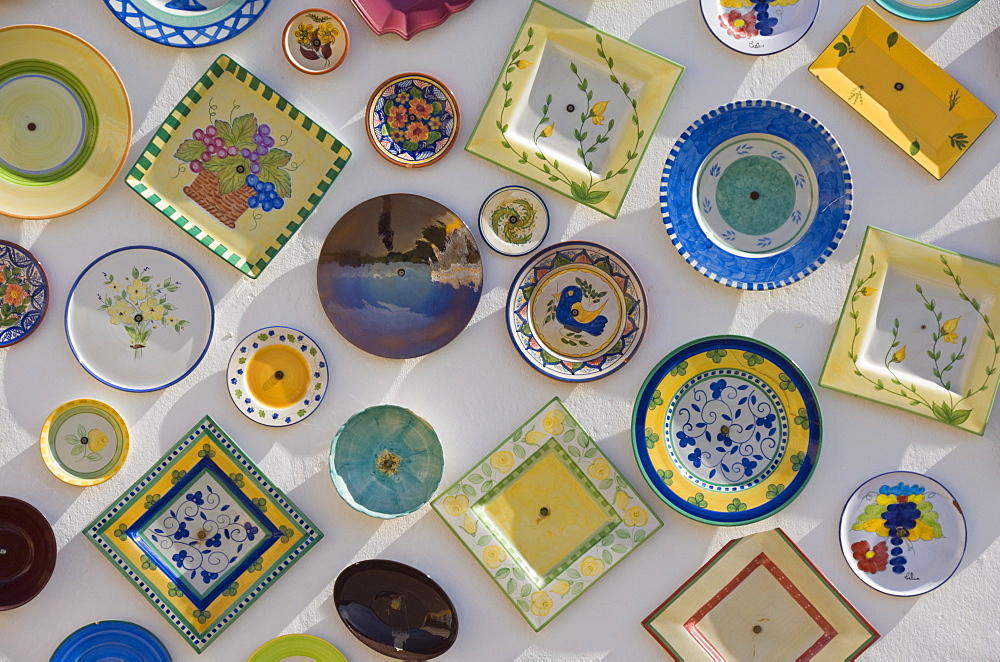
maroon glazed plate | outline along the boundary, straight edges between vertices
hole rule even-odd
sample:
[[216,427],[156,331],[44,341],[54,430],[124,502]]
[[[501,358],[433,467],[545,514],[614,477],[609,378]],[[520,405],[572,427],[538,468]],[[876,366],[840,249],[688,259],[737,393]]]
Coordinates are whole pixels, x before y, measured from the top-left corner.
[[0,496],[0,611],[17,608],[32,600],[44,587],[51,577],[55,566],[57,551],[53,530],[42,513],[26,502],[12,497]]
[[446,21],[450,15],[469,7],[475,0],[352,0],[360,15],[376,34],[383,35],[390,32],[408,40],[421,31],[435,27]]

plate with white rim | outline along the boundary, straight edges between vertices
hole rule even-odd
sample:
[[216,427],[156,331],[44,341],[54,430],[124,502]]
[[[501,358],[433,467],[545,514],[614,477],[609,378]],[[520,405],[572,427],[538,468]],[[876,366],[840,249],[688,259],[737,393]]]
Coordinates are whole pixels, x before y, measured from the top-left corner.
[[90,486],[106,481],[119,471],[127,459],[130,437],[126,423],[118,412],[106,403],[91,399],[77,399],[64,403],[52,412],[44,424],[40,436],[40,449],[43,460],[49,470],[62,481],[76,486]]
[[267,8],[271,0],[104,0],[107,6],[119,21],[134,32],[152,41],[173,47],[190,48],[213,45],[239,35],[253,24]]
[[924,21],[936,21],[953,17],[965,11],[978,4],[979,0],[875,0],[885,9],[897,15],[911,20]]
[[726,46],[738,52],[751,55],[769,55],[785,50],[799,41],[811,28],[818,13],[821,0],[701,0],[701,10],[707,26],[716,38]]
[[207,350],[213,333],[215,318],[213,300],[205,282],[188,262],[167,250],[146,246],[131,246],[114,250],[96,259],[78,277],[69,294],[65,318],[65,330],[70,347],[80,364],[94,377],[106,385],[125,391],[145,392],[163,389],[183,379],[199,364]]
[[549,216],[547,207],[542,199],[532,190],[519,186],[506,186],[498,189],[489,195],[481,207],[479,218],[480,231],[487,244],[496,252],[508,256],[519,256],[528,254],[534,250],[545,240],[549,227]]

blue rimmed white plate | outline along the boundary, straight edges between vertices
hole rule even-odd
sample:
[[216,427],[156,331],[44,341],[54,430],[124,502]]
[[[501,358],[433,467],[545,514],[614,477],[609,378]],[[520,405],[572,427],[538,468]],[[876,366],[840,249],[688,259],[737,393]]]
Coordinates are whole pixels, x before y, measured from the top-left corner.
[[49,303],[49,289],[46,275],[41,265],[33,255],[24,248],[14,243],[0,240],[0,348],[16,344],[34,332],[44,318]]
[[134,32],[155,42],[174,47],[189,48],[213,45],[239,35],[253,24],[267,8],[271,0],[204,0],[207,4],[192,0],[105,0],[105,4],[119,20]]
[[953,17],[978,4],[979,0],[875,0],[884,8],[897,15],[911,20],[922,21],[937,21]]
[[751,290],[773,289],[798,281],[822,265],[837,247],[846,230],[852,209],[852,181],[847,161],[833,136],[811,115],[785,103],[768,100],[753,100],[728,104],[705,114],[680,135],[665,163],[661,186],[661,208],[668,236],[683,258],[703,275],[728,286]]
[[773,54],[784,50],[795,44],[811,29],[819,10],[820,0],[701,0],[701,10],[707,26],[717,39],[731,49],[741,53],[760,56]]
[[51,662],[80,662],[110,660],[133,660],[145,662],[170,662],[171,658],[165,647],[155,635],[141,626],[125,621],[101,621],[81,627],[64,640],[52,655]]
[[544,240],[548,232],[550,220],[547,207],[541,197],[530,189],[519,186],[506,186],[498,189],[489,195],[480,209],[479,222],[480,231],[488,246],[501,255],[512,256],[526,255],[536,249]]

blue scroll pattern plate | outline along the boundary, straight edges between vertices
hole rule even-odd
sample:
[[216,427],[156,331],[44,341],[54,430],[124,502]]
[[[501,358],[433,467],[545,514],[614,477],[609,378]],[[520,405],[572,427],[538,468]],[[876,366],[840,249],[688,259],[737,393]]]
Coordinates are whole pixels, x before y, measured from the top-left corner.
[[9,346],[21,341],[35,331],[43,319],[48,306],[49,297],[48,284],[45,272],[40,264],[31,253],[19,245],[6,241],[0,241],[0,348]]
[[120,21],[134,32],[157,43],[182,48],[192,48],[213,45],[239,35],[253,24],[267,8],[271,0],[227,0],[219,7],[207,8],[196,0],[175,0],[165,3],[160,0],[105,0],[105,4]]

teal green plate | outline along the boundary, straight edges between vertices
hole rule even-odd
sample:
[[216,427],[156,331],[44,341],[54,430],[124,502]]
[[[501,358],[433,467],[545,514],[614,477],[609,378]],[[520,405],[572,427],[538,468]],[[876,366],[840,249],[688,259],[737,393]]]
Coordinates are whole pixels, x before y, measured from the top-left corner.
[[977,4],[980,0],[876,0],[882,7],[897,15],[911,20],[924,21],[936,21],[951,18],[963,12]]

